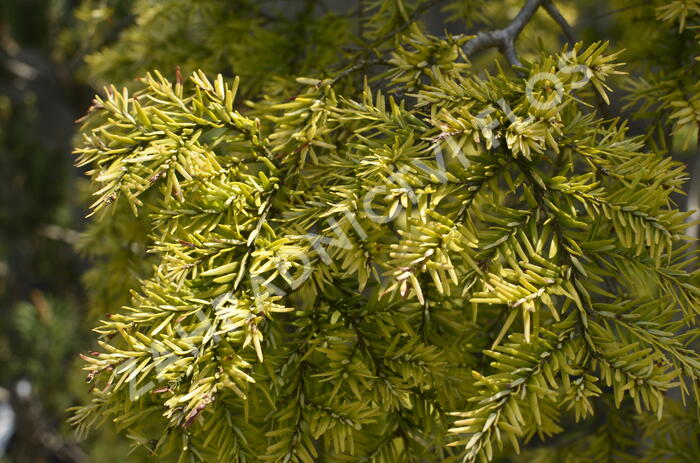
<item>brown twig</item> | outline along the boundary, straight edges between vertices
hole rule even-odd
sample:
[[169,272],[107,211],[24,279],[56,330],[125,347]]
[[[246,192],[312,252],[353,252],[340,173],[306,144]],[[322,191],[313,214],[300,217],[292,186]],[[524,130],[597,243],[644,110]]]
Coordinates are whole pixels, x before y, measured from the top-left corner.
[[340,72],[331,80],[330,85],[333,85],[345,77],[360,69],[374,65],[381,64],[386,61],[378,57],[373,59],[362,59],[351,66]]

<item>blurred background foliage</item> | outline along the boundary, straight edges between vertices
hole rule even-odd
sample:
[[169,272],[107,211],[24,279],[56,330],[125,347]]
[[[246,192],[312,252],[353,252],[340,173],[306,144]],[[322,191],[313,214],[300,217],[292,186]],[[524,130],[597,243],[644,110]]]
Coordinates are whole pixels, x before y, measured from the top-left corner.
[[[154,68],[174,77],[177,67],[184,76],[197,69],[241,78],[243,98],[254,98],[262,91],[284,93],[288,76],[322,76],[336,70],[351,58],[357,35],[370,42],[400,24],[388,8],[385,30],[363,30],[363,15],[380,1],[260,0],[3,0],[0,4],[0,463],[145,461],[148,456],[136,451],[125,460],[129,445],[108,426],[79,444],[66,424],[66,408],[81,401],[87,390],[78,354],[90,350],[95,319],[125,303],[129,289],[150,272],[150,260],[141,241],[147,226],[137,218],[82,232],[87,200],[80,172],[73,167],[74,122],[90,107],[92,95],[110,82],[118,86],[132,86],[135,78]],[[697,28],[685,22],[683,8],[696,2],[568,0],[555,2],[572,25],[579,41],[609,40],[614,51],[623,49],[629,75],[620,78],[611,102],[612,113],[622,112],[632,117],[632,132],[645,134],[649,145],[687,161],[693,174],[687,208],[696,209],[700,195],[697,154],[697,136],[700,111]],[[507,24],[522,6],[523,1],[445,0],[422,18],[431,33],[469,33]],[[517,43],[524,60],[541,49],[556,51],[567,38],[547,14],[537,14]],[[697,429],[697,425],[675,432],[663,428],[663,422],[644,425],[649,438],[674,440]],[[414,9],[421,1],[397,0],[383,3]],[[481,64],[495,61],[497,50],[478,55]],[[666,5],[677,5],[666,11],[667,20],[659,22],[658,11]],[[630,442],[610,442],[611,451]],[[526,455],[539,462],[536,448]]]

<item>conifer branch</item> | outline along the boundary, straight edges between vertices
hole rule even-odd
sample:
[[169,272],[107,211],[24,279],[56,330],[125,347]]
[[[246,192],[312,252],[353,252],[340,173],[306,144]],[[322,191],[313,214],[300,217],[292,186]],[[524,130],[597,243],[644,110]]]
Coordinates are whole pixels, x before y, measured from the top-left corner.
[[[597,415],[597,401],[630,399],[638,410],[661,413],[664,393],[677,388],[685,398],[700,366],[695,346],[700,299],[694,256],[684,235],[688,213],[677,210],[671,195],[682,190],[685,175],[681,163],[646,150],[641,140],[627,134],[625,124],[605,122],[575,95],[581,87],[605,96],[606,81],[619,65],[604,43],[566,47],[559,53],[534,56],[528,74],[545,78],[533,83],[500,70],[478,74],[463,59],[489,46],[499,47],[513,65],[519,64],[514,42],[542,5],[570,39],[571,29],[549,0],[529,0],[508,27],[478,35],[437,37],[413,23],[439,1],[424,1],[410,14],[402,1],[367,0],[369,29],[382,43],[345,56],[348,67],[324,80],[310,77],[270,79],[270,92],[246,100],[253,108],[241,114],[233,103],[240,82],[219,77],[212,81],[201,71],[173,83],[156,73],[138,82],[133,93],[110,91],[86,118],[79,162],[89,168],[97,202],[92,230],[131,223],[137,213],[142,228],[131,239],[149,251],[154,269],[132,285],[132,304],[102,322],[100,351],[85,357],[95,402],[76,411],[72,422],[83,429],[105,416],[115,419],[153,453],[169,448],[210,461],[236,460],[305,463],[331,458],[376,462],[445,460],[490,461],[502,439],[518,449],[520,439],[539,432],[545,437],[561,432],[560,422]],[[389,69],[358,86],[346,76],[381,61]],[[678,118],[693,117],[684,106]],[[461,449],[445,445],[452,436]]]
[[[356,59],[354,64],[334,76],[330,84],[331,86],[351,74],[357,71],[376,64],[380,64],[386,62],[384,58],[378,57],[372,59],[367,57],[369,54],[376,51],[376,49],[389,40],[400,34],[406,30],[413,24],[420,19],[422,15],[440,3],[445,0],[426,0],[417,7],[411,14],[405,23],[373,41]],[[362,11],[362,4],[360,3],[360,11]]]
[[437,5],[446,0],[427,0],[422,3],[412,12],[407,21],[397,28],[380,37],[371,43],[369,47],[371,49],[375,48],[403,32],[420,19],[422,15]]

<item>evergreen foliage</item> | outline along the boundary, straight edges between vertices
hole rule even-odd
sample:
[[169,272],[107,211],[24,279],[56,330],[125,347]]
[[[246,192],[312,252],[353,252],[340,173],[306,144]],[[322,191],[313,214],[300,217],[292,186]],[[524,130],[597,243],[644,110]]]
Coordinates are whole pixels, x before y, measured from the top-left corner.
[[[567,44],[558,52],[541,51],[520,59],[512,42],[542,7],[557,24],[564,19],[552,2],[528,0],[508,27],[475,36],[430,33],[418,19],[440,1],[374,0],[363,2],[361,48],[348,52],[352,62],[334,69],[331,49],[346,40],[341,33],[325,45],[307,38],[302,65],[273,69],[250,62],[264,42],[242,49],[203,48],[206,58],[230,60],[239,78],[178,69],[171,80],[154,70],[122,90],[112,85],[96,98],[83,126],[77,161],[93,179],[94,199],[85,247],[107,257],[90,278],[113,308],[98,327],[100,350],[85,356],[93,401],[75,410],[72,421],[81,432],[106,419],[114,420],[135,444],[158,456],[173,454],[181,461],[300,462],[495,461],[696,461],[700,451],[696,436],[700,359],[696,343],[700,296],[695,248],[685,233],[691,213],[679,210],[674,201],[687,179],[683,165],[666,155],[664,142],[671,132],[697,132],[693,97],[682,100],[675,89],[661,96],[641,89],[650,78],[627,77],[621,54],[603,42]],[[616,78],[630,87],[631,104],[655,105],[656,131],[633,136],[624,117],[601,117]],[[675,2],[643,9],[669,41],[698,42],[691,32],[700,14],[693,1]],[[197,2],[210,19],[256,25],[245,16],[265,13],[258,5],[236,15],[219,1]],[[155,10],[135,1],[137,25],[114,50],[146,31],[157,36]],[[501,47],[510,65],[482,73],[473,60],[482,47]],[[688,90],[698,64],[687,64],[689,71],[654,69],[660,82]],[[303,31],[318,31],[336,22],[331,12],[314,16],[305,10],[298,18],[314,24]],[[481,2],[450,2],[441,6],[458,18]],[[180,15],[179,0],[169,0],[162,11]],[[122,310],[112,305],[130,290],[132,295]],[[114,235],[116,246],[94,247]]]

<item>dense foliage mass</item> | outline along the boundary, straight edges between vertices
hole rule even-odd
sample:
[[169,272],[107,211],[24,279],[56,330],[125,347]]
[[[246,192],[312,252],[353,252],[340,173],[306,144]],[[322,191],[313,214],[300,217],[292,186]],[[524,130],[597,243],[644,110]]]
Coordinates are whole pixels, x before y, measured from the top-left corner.
[[[144,36],[178,37],[186,43],[149,52],[172,78],[153,70],[124,89],[109,87],[97,98],[83,124],[78,164],[92,177],[95,198],[84,248],[106,257],[91,275],[96,303],[112,307],[98,328],[100,349],[85,356],[93,399],[71,418],[81,431],[108,417],[154,456],[173,454],[182,461],[308,462],[483,461],[695,461],[700,454],[695,431],[700,358],[696,343],[700,297],[694,247],[685,235],[691,213],[680,211],[675,202],[687,177],[682,164],[667,155],[668,146],[695,146],[700,115],[697,60],[700,2],[674,1],[639,7],[639,23],[674,53],[651,55],[648,48],[631,48],[629,66],[607,43],[591,42],[517,52],[514,40],[545,13],[573,40],[573,31],[553,2],[520,1],[505,27],[476,35],[434,35],[418,20],[440,1],[377,0],[361,2],[359,48],[348,49],[338,64],[332,50],[346,43],[353,21],[302,9],[304,53],[297,64],[263,58],[265,67],[254,61],[275,46],[289,46],[279,28],[295,21],[271,22],[262,7],[241,8],[242,15],[218,1],[197,2],[197,22],[232,26],[225,44],[218,35],[200,37],[201,68],[233,70],[241,79],[194,70],[200,63],[178,30],[157,29],[160,13],[184,14],[172,0],[159,7],[135,1],[136,25],[110,50],[87,59],[98,69],[118,55],[137,64],[140,54],[119,52],[146,42]],[[612,118],[609,94],[613,86],[627,88],[629,111]],[[482,2],[443,2],[448,13],[475,19]],[[490,46],[502,49],[507,65],[478,64],[477,54]],[[250,27],[252,44],[229,40],[236,27]],[[132,290],[124,309],[114,306]],[[626,116],[638,121],[631,132]]]

